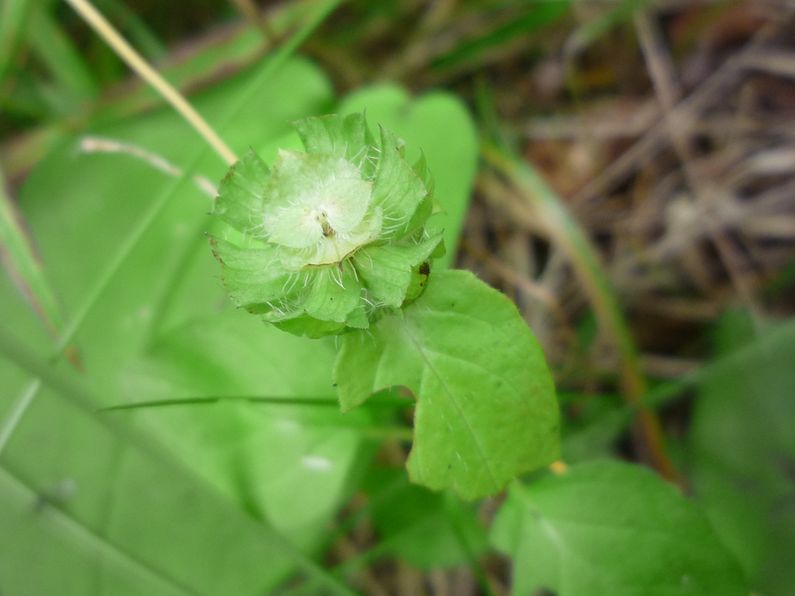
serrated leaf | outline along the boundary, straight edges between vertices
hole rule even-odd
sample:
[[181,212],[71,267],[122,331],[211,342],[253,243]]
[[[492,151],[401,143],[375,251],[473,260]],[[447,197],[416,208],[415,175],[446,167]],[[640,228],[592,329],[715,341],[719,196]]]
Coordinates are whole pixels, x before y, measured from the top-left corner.
[[647,469],[623,463],[606,461],[574,465],[561,475],[547,477],[528,485],[517,484],[512,487],[508,499],[499,512],[492,530],[493,544],[513,558],[513,594],[530,594],[539,589],[552,590],[560,596],[601,594],[632,596],[640,594],[677,594],[737,596],[748,594],[740,568],[715,534],[702,512],[675,489]]
[[401,237],[408,231],[412,218],[421,202],[428,194],[428,189],[403,156],[401,141],[392,133],[381,127],[381,152],[379,156],[372,194],[373,204],[382,207],[384,223],[380,237],[385,238]]
[[268,302],[282,296],[284,288],[296,274],[292,274],[281,267],[273,248],[264,244],[254,248],[243,249],[232,243],[221,239],[210,237],[214,255],[224,264],[222,275],[226,289],[233,303],[252,312],[260,312],[266,307]]
[[558,413],[553,384],[540,347],[513,304],[506,297],[465,271],[446,271],[433,275],[425,292],[416,301],[393,316],[384,317],[367,331],[345,334],[334,370],[341,405],[346,411],[362,403],[376,391],[398,385],[408,386],[417,398],[413,447],[407,466],[412,480],[433,489],[451,488],[467,499],[497,493],[514,476],[550,463],[558,454]]
[[352,162],[358,166],[369,157],[368,136],[364,115],[360,113],[345,116],[333,114],[296,121],[294,125],[308,153],[322,153],[342,157]]

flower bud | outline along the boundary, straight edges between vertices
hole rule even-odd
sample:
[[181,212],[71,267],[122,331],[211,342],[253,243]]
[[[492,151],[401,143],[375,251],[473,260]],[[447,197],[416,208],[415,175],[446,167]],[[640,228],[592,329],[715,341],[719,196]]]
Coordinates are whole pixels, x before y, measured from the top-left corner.
[[295,124],[306,151],[280,150],[271,169],[252,150],[234,164],[220,185],[213,213],[231,227],[224,239],[211,237],[213,252],[222,265],[224,283],[233,302],[285,330],[312,337],[339,333],[351,328],[367,328],[373,320],[388,309],[396,309],[421,294],[430,272],[430,260],[443,252],[441,233],[428,234],[424,226],[433,209],[431,182],[423,159],[413,166],[405,158],[402,140],[382,128],[378,141],[372,137],[362,114],[343,116],[334,115],[305,119]]

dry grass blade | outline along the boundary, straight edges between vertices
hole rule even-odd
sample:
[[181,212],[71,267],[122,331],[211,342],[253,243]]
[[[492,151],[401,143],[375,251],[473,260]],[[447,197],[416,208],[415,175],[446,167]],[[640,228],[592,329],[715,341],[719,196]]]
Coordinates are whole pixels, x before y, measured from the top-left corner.
[[207,122],[179,92],[176,88],[166,81],[116,30],[87,0],[66,0],[80,15],[114,50],[136,73],[154,88],[171,104],[217,153],[229,166],[238,159],[235,154]]

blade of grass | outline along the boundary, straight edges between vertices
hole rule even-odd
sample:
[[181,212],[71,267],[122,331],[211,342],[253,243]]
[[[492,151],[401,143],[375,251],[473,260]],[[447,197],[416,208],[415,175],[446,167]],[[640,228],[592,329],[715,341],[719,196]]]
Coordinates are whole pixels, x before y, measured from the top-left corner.
[[643,401],[648,390],[631,334],[620,307],[618,299],[602,267],[597,251],[583,230],[570,214],[559,198],[538,173],[529,164],[492,144],[485,144],[482,153],[487,162],[511,181],[526,203],[518,203],[534,221],[540,219],[553,241],[564,253],[574,268],[602,328],[613,341],[620,359],[622,394],[636,413],[639,435],[649,452],[651,463],[667,479],[678,482],[680,478],[666,452],[662,430],[657,416]]
[[99,87],[92,74],[90,66],[84,61],[70,40],[64,33],[52,16],[43,6],[42,7],[33,14],[27,33],[27,40],[35,54],[43,63],[53,76],[59,88],[60,93],[69,95],[75,101],[88,101],[97,95]]
[[[30,14],[36,3],[28,0],[5,0],[0,7],[0,90],[5,88],[4,81],[7,72],[14,60],[19,43],[24,37],[27,24]],[[3,102],[4,93],[0,92],[0,106]]]
[[566,52],[570,58],[582,51],[622,23],[629,22],[635,12],[649,4],[651,0],[622,0],[618,5],[607,10],[598,17],[588,21],[576,30],[570,37],[566,45]]
[[[293,406],[330,407],[339,407],[339,400],[335,397],[287,397],[244,395],[225,395],[223,396],[193,396],[141,401],[133,403],[126,403],[100,408],[96,411],[105,412],[179,406],[192,405],[210,405],[227,401],[234,401],[273,405]],[[380,397],[374,396],[363,406],[390,407],[409,407],[413,405],[410,400],[397,397],[387,396]]]
[[127,31],[130,38],[148,58],[153,59],[164,57],[167,53],[167,48],[143,19],[142,19],[121,0],[102,0],[100,4],[120,25],[121,29]]
[[[453,68],[461,64],[478,60],[482,54],[509,43],[519,37],[529,36],[534,32],[555,22],[569,11],[572,0],[557,0],[553,2],[538,2],[516,3],[523,8],[510,19],[473,39],[467,39],[450,51],[432,60],[431,68],[439,70]],[[484,16],[492,11],[486,10]]]
[[[97,412],[93,404],[98,403],[97,398],[79,381],[56,369],[49,363],[0,327],[0,354],[41,382],[118,437],[148,456],[171,469],[182,477],[201,488],[202,492],[211,495],[224,507],[229,510],[229,515],[249,516],[243,511],[230,506],[226,498],[219,494],[217,489],[196,475],[170,452],[157,442],[142,434],[133,426],[121,422],[115,417],[104,416]],[[268,539],[277,547],[287,553],[300,568],[310,577],[321,583],[333,593],[349,595],[353,593],[313,560],[300,551],[280,533],[264,521],[250,518],[260,524]]]
[[37,257],[29,237],[22,225],[21,219],[11,200],[2,170],[0,170],[0,259],[9,276],[53,337],[57,336],[63,322],[63,318],[60,306],[53,290],[45,277],[41,262]]

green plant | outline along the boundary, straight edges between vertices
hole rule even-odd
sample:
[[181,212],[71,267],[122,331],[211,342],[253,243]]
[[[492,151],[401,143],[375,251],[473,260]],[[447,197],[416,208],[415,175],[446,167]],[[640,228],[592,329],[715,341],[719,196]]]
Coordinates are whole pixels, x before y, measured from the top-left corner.
[[[43,146],[53,148],[20,189],[18,213],[9,192],[0,188],[0,247],[11,283],[0,279],[0,389],[12,398],[0,402],[0,592],[12,594],[181,594],[344,593],[367,588],[368,567],[381,561],[433,584],[441,571],[465,566],[484,595],[505,581],[514,594],[709,594],[786,593],[792,583],[791,441],[792,323],[755,337],[742,321],[725,320],[718,352],[732,352],[679,381],[653,386],[599,247],[557,194],[509,142],[482,145],[482,180],[500,186],[526,229],[543,228],[557,257],[571,267],[593,324],[584,345],[600,332],[616,348],[616,369],[592,379],[597,396],[562,385],[560,408],[542,350],[512,301],[467,271],[451,270],[471,196],[479,145],[472,117],[457,96],[439,90],[414,98],[398,85],[361,86],[339,99],[326,72],[291,53],[338,2],[287,2],[269,25],[268,47],[296,22],[302,26],[265,61],[186,99],[164,81],[201,87],[208,75],[260,56],[260,34],[252,28],[187,64],[141,69],[190,124],[156,109],[146,89],[91,111],[85,106],[107,82],[67,41],[52,6],[10,1],[0,31],[0,83],[13,79],[20,64],[10,59],[27,43],[53,86],[0,88],[0,102],[19,112],[73,118],[88,109],[88,139],[75,137],[56,121]],[[572,2],[553,3],[465,2],[456,28],[441,17],[458,3],[437,3],[417,37],[428,42],[426,61],[437,74],[480,69],[504,49],[565,18]],[[698,395],[685,442],[659,425],[659,409],[689,389]],[[647,2],[622,2],[573,38],[579,50]],[[622,457],[633,421],[639,450],[661,474],[691,485],[692,497],[641,466],[597,459]],[[399,3],[358,3],[377,27],[400,10]],[[166,48],[145,28],[128,34],[153,57]],[[393,62],[394,70],[412,73],[423,64],[411,51]],[[449,28],[465,36],[439,45],[436,34]],[[206,191],[234,161],[211,203]],[[325,33],[347,44],[354,28]],[[481,120],[500,128],[495,109]],[[114,155],[81,152],[114,146]],[[196,148],[196,130],[209,144]]]
[[435,489],[450,487],[469,499],[494,494],[515,476],[553,462],[558,456],[558,414],[552,381],[539,346],[513,304],[466,272],[431,273],[431,261],[441,248],[442,232],[428,233],[425,226],[433,210],[431,177],[423,159],[412,166],[405,158],[404,142],[383,127],[376,142],[361,114],[304,119],[296,124],[306,152],[281,150],[271,169],[252,151],[233,166],[221,184],[213,213],[233,228],[226,233],[238,240],[212,238],[213,252],[222,265],[224,282],[233,302],[282,329],[312,337],[344,333],[333,374],[344,411],[362,404],[374,393],[401,385],[409,387],[417,398],[414,446],[407,465],[414,480]]

